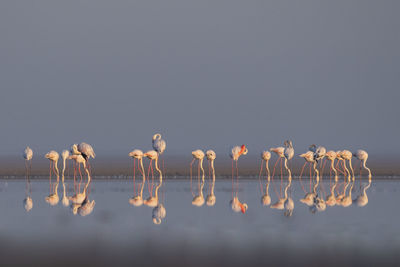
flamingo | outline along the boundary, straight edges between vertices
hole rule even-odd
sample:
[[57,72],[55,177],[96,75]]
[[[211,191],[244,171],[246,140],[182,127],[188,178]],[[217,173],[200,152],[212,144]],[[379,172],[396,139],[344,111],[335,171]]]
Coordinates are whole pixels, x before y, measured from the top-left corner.
[[31,197],[31,189],[30,178],[31,168],[32,164],[31,164],[33,156],[33,152],[31,148],[28,146],[27,146],[24,151],[23,156],[25,160],[26,180],[26,197],[23,201],[24,205],[24,209],[28,212],[33,208],[33,201]]
[[231,207],[234,212],[242,212],[243,214],[247,211],[248,207],[249,206],[245,203],[241,203],[238,198],[239,197],[234,197],[230,202]]
[[[82,175],[80,167],[81,163],[83,165],[84,169],[87,174],[88,178],[88,182],[90,182],[91,176],[89,171],[86,166],[86,161],[82,155],[80,153],[79,155],[73,154],[68,157],[68,159],[73,160],[74,160],[76,166],[76,164],[78,164],[78,168],[81,180],[80,179],[79,187],[80,187],[82,180]],[[75,182],[75,169],[74,171],[74,184]]]
[[331,161],[330,169],[334,171],[335,175],[335,182],[339,181],[338,180],[338,173],[335,167],[334,166],[334,162],[337,157],[337,153],[335,151],[331,150],[326,152],[325,157],[330,161]]
[[209,206],[214,206],[216,202],[216,197],[214,193],[215,181],[215,174],[214,161],[216,158],[216,153],[212,150],[207,150],[206,153],[207,160],[209,161],[211,170],[212,172],[212,182],[211,187],[210,194],[207,195],[206,200],[206,204]]
[[269,161],[271,157],[271,153],[268,151],[263,151],[261,154],[262,163],[261,164],[261,171],[262,173],[262,169],[263,161],[265,161],[265,163],[267,174],[267,180],[270,181],[270,174],[269,165]]
[[368,203],[368,197],[366,192],[367,190],[371,185],[371,179],[368,184],[363,187],[362,192],[357,198],[353,200],[357,205],[357,206],[362,207],[366,206]]
[[338,150],[340,151],[336,151],[336,154],[338,162],[336,165],[338,165],[338,164],[341,160],[343,163],[344,173],[343,171],[344,179],[345,181],[346,177],[347,174],[348,178],[348,182],[350,181],[351,177],[349,170],[347,169],[345,157],[343,157],[342,152],[342,151]]
[[287,140],[285,143],[284,155],[285,159],[285,164],[284,164],[286,169],[288,173],[288,179],[290,182],[292,178],[291,171],[288,167],[287,165],[287,161],[292,159],[294,155],[294,151],[293,147],[292,142],[291,140]]
[[157,133],[158,134],[153,135],[152,141],[152,145],[154,150],[161,155],[165,151],[166,147],[166,143],[165,140],[161,139],[161,134]]
[[153,209],[152,214],[152,219],[154,224],[161,224],[163,218],[164,219],[166,216],[166,210],[163,204],[160,203]]
[[53,150],[45,154],[45,158],[49,159],[50,161],[50,179],[51,181],[51,176],[52,170],[54,173],[57,177],[57,183],[59,180],[59,175],[58,164],[59,154],[55,151]]
[[[234,170],[233,166],[233,162],[235,161],[236,167],[236,196],[237,198],[238,190],[238,185],[239,187],[238,180],[239,176],[238,173],[238,169],[237,162],[241,155],[246,155],[248,152],[248,150],[246,146],[244,145],[240,146],[242,147],[236,146],[231,149],[230,157],[232,158],[232,186],[233,184]],[[233,195],[233,192],[232,193]]]
[[358,151],[353,154],[354,156],[355,157],[362,162],[364,169],[366,169],[368,171],[369,175],[369,180],[371,180],[372,176],[370,169],[366,166],[366,162],[368,158],[368,153],[364,150],[356,150]]
[[326,148],[322,146],[315,147],[317,146],[315,144],[311,144],[313,145],[310,145],[309,150],[310,151],[314,152],[314,158],[317,162],[325,157],[326,153]]
[[197,161],[198,159],[198,174],[199,184],[200,182],[200,169],[202,173],[202,180],[204,183],[204,179],[205,173],[204,175],[203,160],[205,155],[203,151],[199,149],[192,151],[192,153],[193,159],[190,164],[190,185],[193,197],[195,197],[195,196],[192,190],[192,166],[196,159]]
[[142,176],[142,180],[141,189],[139,195],[135,196],[134,197],[129,199],[129,203],[135,206],[141,206],[143,203],[143,191],[145,183],[145,173],[143,165],[143,157],[144,155],[142,151],[137,149],[136,149],[129,153],[129,156],[133,158],[135,162],[136,158],[140,163],[140,165]]
[[[344,158],[344,164],[346,160],[349,161],[349,165],[351,172],[351,176],[353,181],[355,180],[354,173],[354,171],[352,167],[352,163],[351,161],[353,154],[348,150],[342,150],[340,154],[340,156],[343,160]],[[349,173],[349,180],[350,178],[350,171]]]
[[[154,150],[149,150],[151,151],[148,151],[142,156],[146,157],[151,160],[150,161],[149,168],[151,168],[152,171],[152,165],[153,159],[155,162],[155,169],[158,171],[159,175],[159,180],[161,184],[163,179],[161,170],[159,169],[158,164],[158,158],[159,154]],[[149,188],[150,194],[151,195],[152,195],[153,187],[153,182],[152,180],[151,191]],[[152,176],[153,178],[153,175]]]
[[67,150],[63,150],[61,155],[62,155],[63,162],[62,177],[62,181],[64,184],[64,175],[66,167],[66,161],[70,155],[70,152]]
[[276,147],[274,148],[270,148],[270,151],[276,153],[278,157],[274,165],[273,171],[272,178],[273,179],[275,173],[275,169],[278,162],[279,161],[280,161],[281,169],[281,178],[282,176],[282,159],[286,158],[285,157],[284,153],[285,149],[285,147]]
[[[27,146],[24,151],[23,156],[25,160],[25,167],[26,173],[26,177],[29,181],[29,179],[31,173],[31,169],[32,163],[33,153],[32,149],[28,146]],[[29,169],[28,167],[29,164]]]

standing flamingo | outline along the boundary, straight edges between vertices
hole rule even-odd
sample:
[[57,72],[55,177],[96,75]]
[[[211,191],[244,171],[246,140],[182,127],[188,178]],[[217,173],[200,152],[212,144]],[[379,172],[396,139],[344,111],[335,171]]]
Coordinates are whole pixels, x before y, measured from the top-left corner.
[[267,180],[270,181],[270,174],[269,165],[269,161],[271,157],[271,153],[268,151],[263,151],[261,154],[261,160],[262,158],[261,167],[261,173],[262,171],[263,163],[265,160],[265,164],[267,173]]
[[206,157],[210,164],[209,165],[211,169],[212,175],[212,182],[210,192],[207,196],[206,199],[206,204],[209,206],[214,206],[216,202],[216,197],[214,193],[215,181],[215,174],[214,161],[216,158],[216,154],[213,150],[209,150],[207,151],[206,152]]
[[62,155],[63,162],[62,177],[62,181],[64,184],[65,173],[66,165],[66,161],[69,157],[70,156],[70,152],[67,150],[63,150],[61,155]]
[[285,147],[276,147],[274,148],[270,148],[270,151],[276,153],[278,157],[278,158],[275,163],[273,169],[272,176],[272,180],[273,178],[275,173],[275,169],[278,162],[278,161],[280,162],[281,170],[281,178],[282,176],[282,160],[285,158],[284,153]]
[[334,166],[334,162],[337,157],[337,155],[335,151],[331,150],[327,152],[326,153],[325,155],[328,160],[331,161],[330,169],[334,171],[335,175],[335,182],[339,181],[338,180],[338,173],[335,167]]
[[292,178],[291,171],[288,167],[287,165],[287,161],[292,159],[294,155],[294,150],[293,146],[292,141],[288,140],[286,141],[285,142],[285,151],[284,149],[285,164],[284,164],[286,169],[288,173],[288,179],[290,182]]
[[45,159],[46,158],[50,160],[50,181],[51,179],[51,173],[53,172],[57,177],[57,183],[59,180],[59,172],[57,164],[58,166],[59,154],[55,151],[53,150],[49,152],[45,155]]
[[190,185],[193,197],[195,197],[195,196],[192,190],[192,166],[195,160],[198,160],[198,181],[200,187],[200,169],[202,173],[202,181],[204,181],[204,175],[205,177],[204,170],[203,165],[202,165],[205,154],[204,153],[202,150],[198,149],[199,150],[192,151],[193,160],[191,161],[190,166]]
[[33,208],[33,201],[31,197],[31,188],[30,179],[31,169],[32,163],[33,153],[32,149],[28,146],[27,146],[24,151],[23,156],[25,160],[26,180],[26,197],[23,201],[25,210],[28,212]]
[[[142,175],[142,180],[140,192],[138,195],[133,197],[129,199],[129,203],[135,206],[141,206],[143,203],[143,191],[145,183],[145,171],[143,165],[143,157],[144,155],[142,151],[138,149],[136,149],[129,153],[129,156],[133,158],[134,162],[137,160],[140,162],[140,168]],[[134,168],[136,168],[135,165],[134,163]],[[134,184],[135,182],[135,177],[134,178]],[[135,171],[134,174],[135,175]]]
[[241,155],[246,155],[248,152],[248,150],[245,145],[240,146],[242,147],[236,146],[231,149],[230,157],[232,158],[232,184],[233,182],[234,172],[233,163],[235,160],[236,168],[236,189],[237,187],[236,195],[237,197],[238,185],[238,176],[239,178],[238,172],[238,168],[237,164],[238,160]]
[[357,152],[353,154],[356,158],[362,162],[364,169],[366,169],[368,171],[369,175],[369,180],[371,180],[372,176],[370,169],[366,166],[366,162],[368,158],[368,153],[366,151],[362,150],[357,150]]
[[[344,158],[344,164],[346,160],[349,161],[349,165],[351,172],[351,176],[353,181],[355,180],[354,171],[352,167],[352,162],[351,162],[353,154],[348,150],[342,150],[340,154],[340,156],[341,156],[343,160]],[[350,177],[350,172],[349,174],[349,179]]]
[[153,135],[152,141],[152,145],[154,150],[161,155],[165,151],[166,147],[166,141],[161,138],[161,134],[157,133],[158,134]]

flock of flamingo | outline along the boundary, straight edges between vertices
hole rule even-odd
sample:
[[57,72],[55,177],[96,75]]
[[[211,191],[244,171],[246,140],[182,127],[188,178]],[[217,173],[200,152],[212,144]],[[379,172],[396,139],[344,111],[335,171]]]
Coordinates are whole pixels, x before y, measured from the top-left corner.
[[[308,206],[311,212],[324,211],[327,206],[339,206],[348,207],[354,202],[359,206],[365,206],[368,202],[366,191],[370,186],[372,175],[370,169],[365,165],[369,154],[363,150],[359,150],[353,153],[348,150],[334,151],[328,151],[322,146],[311,145],[306,153],[298,155],[306,160],[301,169],[299,180],[305,195],[300,201]],[[128,200],[132,206],[140,206],[145,205],[153,208],[152,215],[153,223],[160,224],[166,215],[163,197],[159,198],[159,191],[163,183],[163,173],[159,165],[160,160],[164,170],[164,161],[162,156],[166,148],[166,143],[158,133],[152,137],[152,145],[153,149],[145,152],[136,148],[128,154],[133,158],[133,166],[134,196]],[[282,147],[275,147],[261,153],[261,163],[259,178],[262,205],[284,211],[284,216],[292,216],[295,203],[291,197],[292,173],[289,162],[294,156],[293,142],[287,139]],[[61,180],[63,187],[62,205],[71,208],[74,214],[85,216],[93,211],[95,204],[95,200],[89,201],[91,177],[92,178],[90,159],[96,157],[92,146],[86,143],[73,144],[69,150],[63,150],[61,154],[63,165],[61,173]],[[214,191],[215,183],[215,172],[214,161],[217,155],[213,150],[203,151],[199,149],[192,152],[193,159],[190,164],[190,185],[192,196],[192,205],[200,207],[206,203],[209,206],[215,206],[216,198]],[[240,202],[238,195],[239,191],[239,178],[238,161],[240,157],[247,154],[249,149],[244,145],[232,147],[230,155],[232,162],[232,198],[230,202],[230,206],[234,212],[247,212],[248,204]],[[52,206],[57,205],[59,201],[58,190],[60,173],[58,167],[59,153],[53,150],[44,155],[50,162],[49,172],[50,194],[44,199]],[[24,207],[26,211],[30,211],[34,205],[31,196],[30,181],[33,153],[31,147],[26,147],[24,154],[27,183],[26,194],[24,201]],[[355,176],[352,161],[353,156],[360,161],[360,177],[361,179],[361,165],[368,173],[368,183],[362,187],[360,179],[360,194],[356,199],[352,200],[352,192],[355,181]],[[74,166],[74,195],[68,197],[65,182],[66,160],[73,160]],[[328,195],[320,182],[327,161],[330,161],[330,189]],[[205,182],[205,172],[203,166],[204,156],[207,160],[210,180],[210,184],[207,196],[202,195]],[[194,193],[192,187],[192,166],[197,159],[198,193]],[[309,166],[310,177],[308,192],[304,187],[302,176],[307,163]],[[280,162],[280,187],[279,191],[275,188],[274,179],[276,168]],[[276,203],[272,204],[269,190],[271,181],[278,199]],[[272,176],[269,167],[269,162],[272,156],[271,151],[278,156],[273,168]],[[142,180],[136,190],[136,172],[140,173]],[[87,177],[85,185],[81,189],[83,178],[81,164]],[[148,198],[144,198],[143,193],[146,182],[149,194]],[[143,161],[146,157],[150,161],[146,172]],[[158,184],[154,180],[154,168],[158,173]],[[52,184],[52,175],[56,175],[56,182]],[[343,182],[339,183],[339,175],[343,175]],[[283,177],[287,177],[284,187]],[[264,165],[266,174],[263,179]],[[335,176],[332,183],[332,171]],[[282,164],[286,170],[284,174]]]

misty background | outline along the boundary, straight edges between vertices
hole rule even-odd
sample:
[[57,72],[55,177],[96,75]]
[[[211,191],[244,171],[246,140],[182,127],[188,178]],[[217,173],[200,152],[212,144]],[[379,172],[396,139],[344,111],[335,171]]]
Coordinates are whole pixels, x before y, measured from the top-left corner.
[[258,154],[263,149],[281,144],[287,138],[292,139],[297,153],[303,152],[313,143],[324,145],[329,149],[363,149],[379,155],[397,153],[400,144],[397,140],[400,133],[398,100],[400,96],[400,33],[399,1],[177,1],[117,1],[90,0],[86,1],[0,1],[0,118],[1,126],[0,155],[19,155],[26,145],[31,146],[37,155],[53,149],[60,151],[73,143],[85,141],[93,145],[98,156],[111,155],[125,155],[134,148],[151,149],[151,136],[159,131],[167,141],[167,154],[189,154],[191,150],[213,148],[219,153],[227,153],[232,145],[248,144],[250,154]]

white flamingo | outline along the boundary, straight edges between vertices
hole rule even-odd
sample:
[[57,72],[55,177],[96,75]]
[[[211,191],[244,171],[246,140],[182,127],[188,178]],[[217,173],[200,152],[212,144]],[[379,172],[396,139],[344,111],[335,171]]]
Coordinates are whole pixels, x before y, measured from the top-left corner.
[[209,161],[212,174],[212,182],[210,192],[211,193],[207,195],[206,200],[206,204],[209,206],[214,206],[216,202],[216,197],[214,193],[215,181],[215,174],[214,161],[216,158],[216,153],[212,150],[207,150],[206,153],[207,160]]
[[161,155],[165,151],[166,147],[166,141],[161,138],[161,134],[157,133],[158,134],[153,135],[152,141],[152,145],[154,150]]
[[[232,160],[232,185],[234,181],[234,168],[233,164],[235,161],[236,171],[236,199],[237,197],[239,184],[238,180],[239,178],[238,171],[238,167],[237,162],[241,155],[246,155],[248,152],[248,150],[246,146],[244,145],[240,146],[236,146],[231,149],[231,151],[230,156]],[[232,198],[233,196],[233,191],[232,193]]]
[[338,180],[338,173],[335,167],[334,166],[334,162],[337,157],[337,155],[335,151],[331,150],[326,152],[325,157],[331,162],[330,169],[334,171],[335,175],[335,182],[339,181]]
[[364,150],[357,150],[353,155],[359,160],[362,162],[364,169],[366,169],[368,171],[369,175],[368,176],[370,181],[372,177],[371,170],[366,166],[366,162],[368,158],[368,153]]
[[50,182],[51,180],[51,173],[53,172],[57,177],[57,183],[59,180],[59,171],[58,167],[59,153],[55,151],[53,150],[45,154],[45,158],[49,159],[50,161]]
[[292,141],[288,140],[286,141],[285,142],[284,156],[285,158],[285,164],[284,164],[286,169],[288,173],[288,178],[290,182],[292,178],[291,170],[288,168],[287,164],[287,161],[292,159],[294,155],[294,150],[293,146]]

